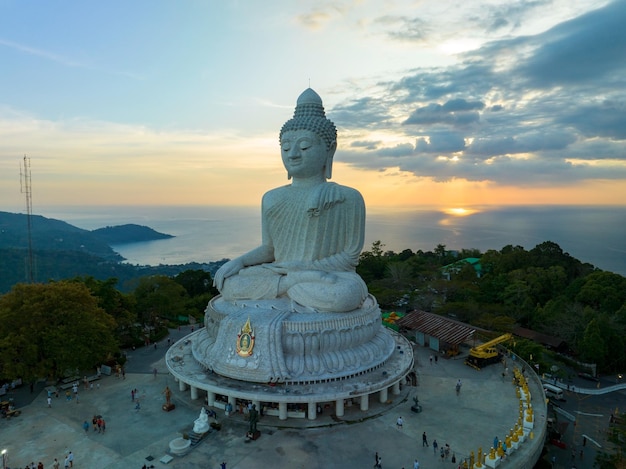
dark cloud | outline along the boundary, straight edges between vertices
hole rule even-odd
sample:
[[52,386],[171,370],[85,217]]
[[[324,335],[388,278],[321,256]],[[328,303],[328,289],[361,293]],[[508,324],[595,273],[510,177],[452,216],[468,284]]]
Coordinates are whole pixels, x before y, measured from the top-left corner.
[[606,101],[598,104],[580,106],[570,114],[559,116],[557,120],[562,123],[571,125],[578,129],[585,137],[606,137],[618,140],[626,140],[626,101]]
[[437,132],[430,135],[428,141],[424,138],[418,138],[416,144],[416,152],[421,153],[428,153],[447,154],[459,152],[465,150],[465,140],[462,135],[454,132]]
[[[421,107],[412,112],[410,116],[403,123],[404,125],[423,124],[448,124],[454,126],[464,126],[478,121],[480,118],[479,112],[471,112],[471,110],[476,109],[478,104],[474,103],[469,103],[462,99],[455,99],[442,105],[435,103],[431,103],[426,106]],[[482,110],[483,105],[479,103]]]
[[363,148],[369,150],[374,150],[378,148],[382,142],[378,141],[354,141],[349,145],[352,147],[359,148]]
[[467,20],[487,32],[495,32],[503,30],[514,30],[520,26],[527,15],[534,10],[544,7],[550,8],[551,0],[538,0],[540,1],[503,2],[496,5],[484,5],[480,15],[470,16]]
[[408,143],[406,144],[399,144],[393,147],[379,149],[376,154],[381,157],[391,157],[395,158],[400,157],[411,156],[415,154],[413,145]]
[[443,110],[447,112],[471,111],[476,110],[482,110],[485,106],[483,102],[477,101],[472,102],[461,98],[458,98],[447,101],[443,106]]
[[339,127],[349,122],[352,127],[356,126],[363,127],[379,126],[385,123],[390,119],[389,108],[381,101],[371,97],[361,97],[336,106],[328,113],[328,117],[335,122]]
[[[538,35],[491,41],[478,50],[465,54],[465,61],[459,65],[426,69],[416,68],[402,77],[379,84],[387,93],[375,100],[363,98],[347,102],[335,108],[346,127],[362,126],[379,132],[405,136],[406,142],[387,147],[381,142],[360,142],[345,153],[346,159],[352,165],[381,170],[392,167],[441,181],[457,178],[520,185],[560,185],[588,179],[626,179],[626,156],[623,145],[626,135],[626,27],[626,1],[619,0],[554,27]],[[514,28],[531,10],[545,7],[547,0],[500,6],[489,11],[489,18],[469,18],[470,22],[482,21],[485,28]],[[399,25],[404,20],[388,18],[389,24]],[[597,163],[610,161],[622,162],[610,165]]]
[[418,42],[425,40],[428,35],[428,23],[417,17],[412,18],[405,16],[388,16],[390,15],[377,18],[374,22],[375,25],[384,26],[387,32],[387,36],[395,40]]
[[514,137],[510,136],[499,136],[492,138],[478,138],[474,140],[467,150],[469,154],[476,156],[487,157],[491,157],[499,155],[508,155],[565,149],[576,140],[575,134],[565,131],[558,132],[551,130],[544,131],[536,131]]
[[597,80],[603,77],[613,77],[624,72],[626,65],[626,3],[620,0],[557,26],[548,31],[529,40],[529,44],[537,47],[532,56],[517,67],[516,72],[525,77],[533,87],[549,87],[569,84],[586,83],[591,80]]

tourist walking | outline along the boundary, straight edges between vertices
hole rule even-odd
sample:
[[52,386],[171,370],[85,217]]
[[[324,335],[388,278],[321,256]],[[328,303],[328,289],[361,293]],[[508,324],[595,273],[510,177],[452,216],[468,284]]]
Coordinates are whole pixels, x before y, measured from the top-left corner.
[[432,444],[433,446],[433,451],[436,456],[437,453],[438,444],[436,440],[436,439],[434,439]]
[[403,426],[403,420],[401,416],[397,419],[396,425],[399,430],[402,430]]
[[426,432],[423,432],[422,438],[423,448],[424,446],[428,447],[429,446],[427,440],[427,436]]
[[456,384],[456,394],[459,395],[461,390],[462,384],[460,379],[459,378]]
[[378,469],[382,469],[382,459],[378,454],[376,451],[375,459],[375,463],[374,468]]
[[413,469],[419,469],[419,462],[415,458],[413,465]]
[[73,467],[74,456],[71,450],[68,455],[68,459],[69,461],[70,467]]
[[55,458],[52,464],[52,468],[55,469],[60,469],[60,464],[57,458]]

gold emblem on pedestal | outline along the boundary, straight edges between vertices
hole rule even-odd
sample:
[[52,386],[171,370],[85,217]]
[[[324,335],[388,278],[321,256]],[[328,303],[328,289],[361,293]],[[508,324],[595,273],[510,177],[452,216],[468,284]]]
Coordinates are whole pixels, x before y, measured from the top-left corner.
[[242,328],[237,336],[237,345],[236,343],[237,354],[242,357],[248,357],[252,355],[254,344],[255,339],[254,332],[250,324],[250,319],[248,318],[245,324]]

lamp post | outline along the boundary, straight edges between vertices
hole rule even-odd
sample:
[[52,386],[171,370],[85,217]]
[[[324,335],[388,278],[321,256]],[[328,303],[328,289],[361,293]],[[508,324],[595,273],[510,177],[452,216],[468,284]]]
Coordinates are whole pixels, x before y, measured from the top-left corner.
[[2,459],[2,469],[7,469],[8,456],[6,448],[1,451]]

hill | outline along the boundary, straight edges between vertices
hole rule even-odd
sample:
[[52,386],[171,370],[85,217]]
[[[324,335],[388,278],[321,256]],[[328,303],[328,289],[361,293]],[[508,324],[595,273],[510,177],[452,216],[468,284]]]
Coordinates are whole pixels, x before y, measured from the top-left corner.
[[162,239],[166,239],[174,237],[173,235],[166,234],[158,232],[149,227],[133,224],[124,224],[126,225],[112,226],[108,226],[104,228],[100,228],[92,231],[92,233],[104,241],[111,245],[124,244],[128,243],[149,241]]
[[[74,226],[62,221],[48,218],[34,214],[31,218],[31,236],[33,250],[42,249],[56,251],[77,251],[90,253],[109,260],[123,260],[122,256],[117,253],[104,241],[89,231]],[[28,239],[27,216],[23,214],[17,214],[5,212],[0,212],[0,248],[28,249],[29,245]]]
[[[124,258],[109,245],[171,238],[171,235],[160,233],[148,227],[132,224],[103,228],[92,231],[82,229],[62,221],[33,214],[31,218],[31,234],[33,254],[33,277],[36,282],[65,279],[80,276],[91,276],[97,279],[117,278],[120,291],[128,290],[133,281],[142,276],[155,274],[174,275],[187,269],[203,269],[213,273],[224,261],[206,264],[190,264],[175,266],[134,266],[123,262]],[[9,291],[15,283],[28,282],[29,249],[27,220],[27,215],[0,211],[0,294]]]
[[[111,248],[111,244],[120,244],[169,238],[171,235],[160,233],[148,227],[132,224],[102,228],[92,231],[79,228],[60,220],[48,218],[34,214],[31,218],[31,237],[33,250],[60,251],[76,251],[92,254],[107,260],[116,261],[121,261],[125,259]],[[17,214],[6,212],[0,212],[0,248],[28,249],[29,245],[28,240],[27,217],[25,214]]]

